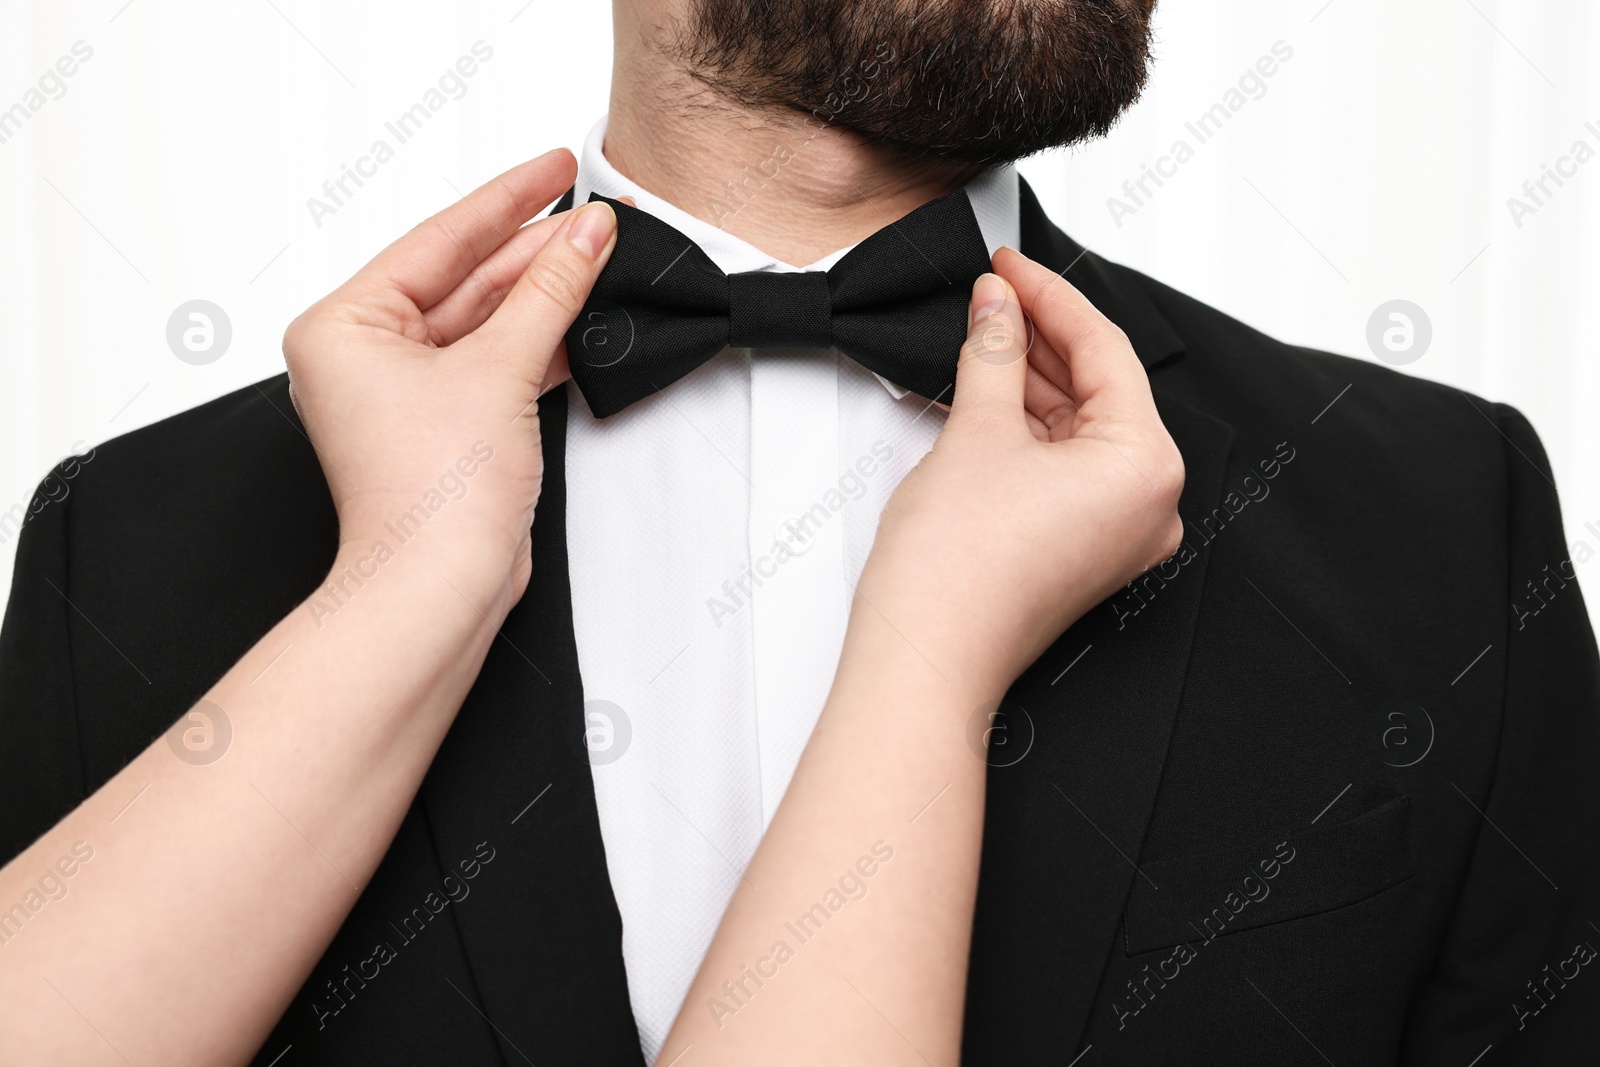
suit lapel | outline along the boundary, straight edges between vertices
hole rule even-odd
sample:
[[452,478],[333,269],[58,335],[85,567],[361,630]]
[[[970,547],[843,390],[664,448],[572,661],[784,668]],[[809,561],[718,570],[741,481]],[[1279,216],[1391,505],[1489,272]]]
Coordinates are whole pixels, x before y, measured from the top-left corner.
[[581,743],[583,697],[572,623],[565,531],[566,390],[557,389],[539,403],[545,477],[532,537],[533,571],[527,594],[509,615],[421,790],[442,869],[463,873],[461,862],[480,864],[456,916],[476,989],[461,990],[494,1026],[507,1064],[569,1062],[575,1049],[584,1049],[586,1063],[643,1064],[621,955],[621,923],[609,881],[589,764]]
[[1067,278],[1104,314],[1124,330],[1147,372],[1184,353],[1185,343],[1151,301],[1127,276],[1113,272],[1119,269],[1077,243],[1052,223],[1028,184],[1019,177],[1020,193],[1019,219],[1023,253]]
[[[1091,611],[1050,648],[1008,693],[1010,744],[1031,744],[1024,758],[992,769],[968,999],[967,1052],[971,1062],[1045,1062],[1073,1056],[1085,1031],[1134,881],[1144,877],[1136,868],[1159,786],[1181,695],[1209,557],[1208,547],[1193,539],[1172,560]],[[1233,429],[1164,393],[1158,368],[1183,354],[1183,342],[1136,282],[1055,229],[1025,183],[1021,202],[1024,254],[1060,272],[1127,333],[1151,378],[1161,416],[1185,458],[1187,477],[1179,508],[1184,517],[1208,514],[1220,496]]]

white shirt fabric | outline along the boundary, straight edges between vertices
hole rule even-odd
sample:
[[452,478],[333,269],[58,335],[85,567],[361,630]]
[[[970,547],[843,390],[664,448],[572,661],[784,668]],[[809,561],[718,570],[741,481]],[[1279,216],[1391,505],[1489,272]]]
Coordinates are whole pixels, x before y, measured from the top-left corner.
[[[566,460],[568,549],[576,643],[586,703],[589,753],[610,879],[623,923],[623,951],[630,995],[647,1061],[660,1050],[740,878],[783,795],[833,682],[852,595],[889,494],[932,445],[945,419],[941,409],[884,381],[834,349],[728,349],[668,388],[605,420],[596,419],[571,385]],[[587,140],[576,183],[576,202],[623,195],[692,238],[724,272],[826,270],[847,252],[846,248],[802,269],[784,263],[652,194],[614,169],[602,154],[606,124],[602,118]],[[1008,167],[991,171],[967,189],[990,252],[1019,243],[1017,173]]]

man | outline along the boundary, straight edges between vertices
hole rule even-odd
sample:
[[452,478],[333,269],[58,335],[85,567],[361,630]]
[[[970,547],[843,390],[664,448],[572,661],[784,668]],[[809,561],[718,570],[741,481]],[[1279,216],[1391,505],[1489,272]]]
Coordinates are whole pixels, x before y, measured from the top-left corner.
[[[988,251],[1010,244],[1063,274],[1129,335],[1188,468],[1180,551],[1070,629],[1011,691],[1002,717],[972,724],[992,767],[964,1037],[970,1063],[1357,1063],[1586,1063],[1600,981],[1584,973],[1595,954],[1600,666],[1566,552],[1547,462],[1528,423],[1513,410],[1331,355],[1289,348],[1075,244],[1050,223],[1008,162],[1104,132],[1144,84],[1151,4],[1132,0],[618,0],[613,106],[586,146],[573,201],[627,195],[729,273],[831,269],[849,248],[940,197],[963,188]],[[851,591],[885,500],[938,436],[941,408],[834,349],[730,349],[610,412],[575,387],[541,408],[547,462],[529,593],[513,612],[383,864],[259,1058],[300,1062],[637,1063],[656,1056],[735,884],[784,791],[833,675]],[[322,578],[336,546],[327,489],[279,377],[100,447],[73,492],[27,527],[0,650],[0,852],[13,856],[148,743]],[[600,301],[568,350],[577,374],[608,365],[634,323]]]

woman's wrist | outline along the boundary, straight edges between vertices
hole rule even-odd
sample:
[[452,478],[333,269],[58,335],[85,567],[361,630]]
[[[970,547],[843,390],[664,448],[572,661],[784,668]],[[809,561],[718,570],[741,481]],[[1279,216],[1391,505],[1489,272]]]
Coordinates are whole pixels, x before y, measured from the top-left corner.
[[957,627],[939,624],[930,613],[898,613],[891,605],[883,609],[859,594],[854,603],[839,666],[839,679],[853,681],[859,675],[871,680],[873,687],[886,685],[909,694],[937,694],[940,699],[975,708],[984,702],[999,699],[1016,678],[1001,657],[989,655]]
[[435,617],[461,610],[491,629],[497,629],[517,599],[514,580],[515,562],[511,549],[492,538],[442,538],[414,531],[388,529],[342,537],[329,573],[308,602],[314,613],[320,608],[336,610],[361,600],[403,603],[414,615]]

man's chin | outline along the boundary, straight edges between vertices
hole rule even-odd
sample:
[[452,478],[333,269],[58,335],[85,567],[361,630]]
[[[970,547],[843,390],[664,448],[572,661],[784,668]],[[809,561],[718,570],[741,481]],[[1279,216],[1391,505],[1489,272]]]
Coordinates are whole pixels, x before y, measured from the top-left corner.
[[1150,17],[1156,0],[991,0],[969,3],[926,0],[917,8],[855,0],[699,0],[673,44],[679,58],[709,87],[736,104],[758,110],[796,110],[826,124],[841,127],[910,158],[971,165],[1003,163],[1103,135],[1137,98],[1146,81],[1150,54]]

